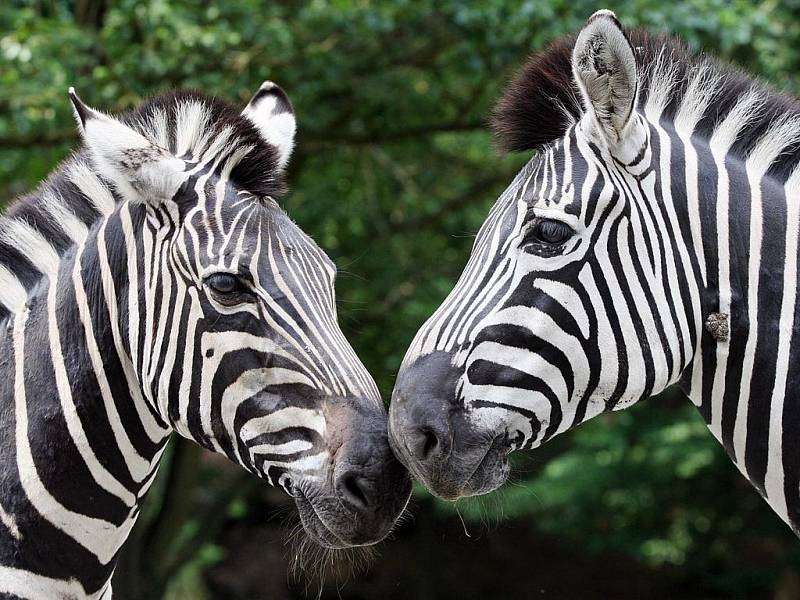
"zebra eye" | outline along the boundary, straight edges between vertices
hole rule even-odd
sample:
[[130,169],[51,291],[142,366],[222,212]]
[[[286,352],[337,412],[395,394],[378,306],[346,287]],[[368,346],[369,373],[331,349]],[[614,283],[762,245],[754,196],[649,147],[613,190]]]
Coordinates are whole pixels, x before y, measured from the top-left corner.
[[552,219],[540,219],[535,222],[526,235],[523,242],[525,245],[530,244],[536,244],[550,246],[559,246],[566,242],[573,234],[573,230],[567,225],[560,221]]
[[234,275],[229,273],[216,273],[209,276],[205,279],[205,284],[209,286],[212,290],[218,294],[225,295],[229,295],[246,290],[239,278]]

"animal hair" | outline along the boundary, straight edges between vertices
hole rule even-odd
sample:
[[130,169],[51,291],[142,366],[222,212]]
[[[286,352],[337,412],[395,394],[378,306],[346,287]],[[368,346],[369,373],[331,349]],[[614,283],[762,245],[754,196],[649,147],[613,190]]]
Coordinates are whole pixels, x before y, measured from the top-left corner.
[[[58,258],[86,236],[86,232],[104,216],[112,212],[119,198],[110,186],[98,176],[90,161],[88,150],[82,145],[32,192],[13,201],[0,219],[0,288],[16,291],[0,296],[0,321],[20,308],[19,289],[31,290],[43,276],[44,265],[52,272],[54,257]],[[168,92],[149,99],[136,109],[116,117],[154,143],[187,157],[215,152],[228,160],[220,161],[234,185],[258,197],[275,198],[284,192],[284,185],[277,148],[265,141],[254,124],[229,103],[191,90]],[[17,236],[24,231],[24,239]]]
[[[641,29],[626,32],[634,51],[639,79],[638,110],[648,115],[657,114],[662,125],[676,127],[686,123],[694,127],[694,134],[710,140],[716,128],[740,102],[748,102],[747,122],[741,127],[730,151],[744,159],[762,146],[764,137],[787,133],[786,123],[800,116],[800,103],[748,74],[707,54],[694,52],[682,40],[662,34],[653,34]],[[507,87],[494,109],[491,124],[499,146],[506,151],[537,150],[561,138],[571,125],[582,118],[584,110],[572,72],[572,51],[577,36],[567,35],[554,41],[542,51],[533,54]],[[769,166],[770,173],[782,179],[789,176],[797,161],[793,154],[800,144],[800,131],[794,127]]]

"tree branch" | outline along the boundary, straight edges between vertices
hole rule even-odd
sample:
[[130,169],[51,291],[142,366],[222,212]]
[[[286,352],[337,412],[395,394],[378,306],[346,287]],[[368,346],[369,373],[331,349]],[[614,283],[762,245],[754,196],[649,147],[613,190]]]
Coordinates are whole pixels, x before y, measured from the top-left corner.
[[68,142],[72,142],[77,139],[77,132],[73,129],[63,129],[61,130],[51,130],[13,136],[0,137],[0,149],[22,149],[30,147],[53,146]]
[[303,142],[318,146],[334,144],[361,145],[399,141],[410,138],[430,135],[438,133],[461,132],[480,130],[485,128],[484,120],[474,120],[445,123],[434,123],[411,127],[401,130],[382,132],[371,132],[367,134],[351,134],[326,131],[312,131],[302,134]]
[[[301,134],[303,142],[316,146],[325,146],[334,144],[361,145],[399,141],[415,137],[431,135],[439,133],[475,131],[484,129],[485,125],[482,120],[472,120],[463,122],[426,124],[405,129],[380,133],[376,132],[371,132],[367,134],[351,134],[326,131],[308,131]],[[78,137],[76,131],[72,129],[59,129],[25,134],[6,136],[0,136],[0,149],[22,149],[30,147],[44,147],[57,145],[75,141]]]

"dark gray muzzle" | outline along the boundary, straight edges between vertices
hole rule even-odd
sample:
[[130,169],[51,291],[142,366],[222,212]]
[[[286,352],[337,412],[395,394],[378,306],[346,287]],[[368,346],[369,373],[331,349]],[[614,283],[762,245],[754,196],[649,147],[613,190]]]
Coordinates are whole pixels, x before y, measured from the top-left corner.
[[327,480],[298,483],[293,493],[305,528],[322,545],[333,548],[368,545],[381,541],[390,531],[407,504],[411,491],[411,482],[407,472],[391,451],[387,437],[387,416],[383,406],[375,403],[329,400],[326,407],[326,419],[328,423],[327,443],[332,457],[331,470]]
[[467,408],[458,400],[456,386],[463,372],[452,365],[452,354],[439,351],[422,357],[400,370],[393,394],[389,420],[389,437],[392,448],[399,459],[420,482],[436,495],[447,500],[486,493],[502,485],[508,474],[507,457],[509,446],[505,432],[491,431],[472,421]]

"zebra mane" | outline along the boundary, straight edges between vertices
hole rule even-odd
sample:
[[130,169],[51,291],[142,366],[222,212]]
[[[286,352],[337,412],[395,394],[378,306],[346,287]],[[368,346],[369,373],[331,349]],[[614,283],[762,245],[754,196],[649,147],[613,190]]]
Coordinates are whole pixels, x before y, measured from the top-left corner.
[[[82,243],[92,226],[115,209],[119,198],[90,162],[88,151],[81,146],[32,192],[13,201],[0,219],[0,320],[24,304],[30,289],[45,275],[57,269],[62,254],[73,245]],[[225,157],[229,168],[235,163],[229,176],[239,187],[258,197],[277,197],[284,189],[277,148],[265,141],[253,123],[232,106],[221,100],[193,91],[175,91],[151,98],[134,110],[116,117],[151,141],[171,151],[206,161],[215,156]]]
[[[770,153],[771,145],[780,144],[777,155],[767,166],[776,176],[787,176],[797,162],[794,152],[800,145],[800,103],[748,74],[707,54],[694,52],[682,41],[674,37],[638,29],[626,32],[634,49],[639,74],[638,109],[649,116],[654,115],[663,123],[672,123],[677,131],[684,127],[691,133],[710,139],[729,114],[741,118],[731,152],[743,157]],[[568,128],[582,117],[584,110],[572,72],[571,59],[576,36],[570,35],[556,40],[543,50],[533,55],[509,84],[494,109],[491,124],[499,146],[506,151],[537,150],[562,137]],[[768,143],[770,135],[781,138]]]

